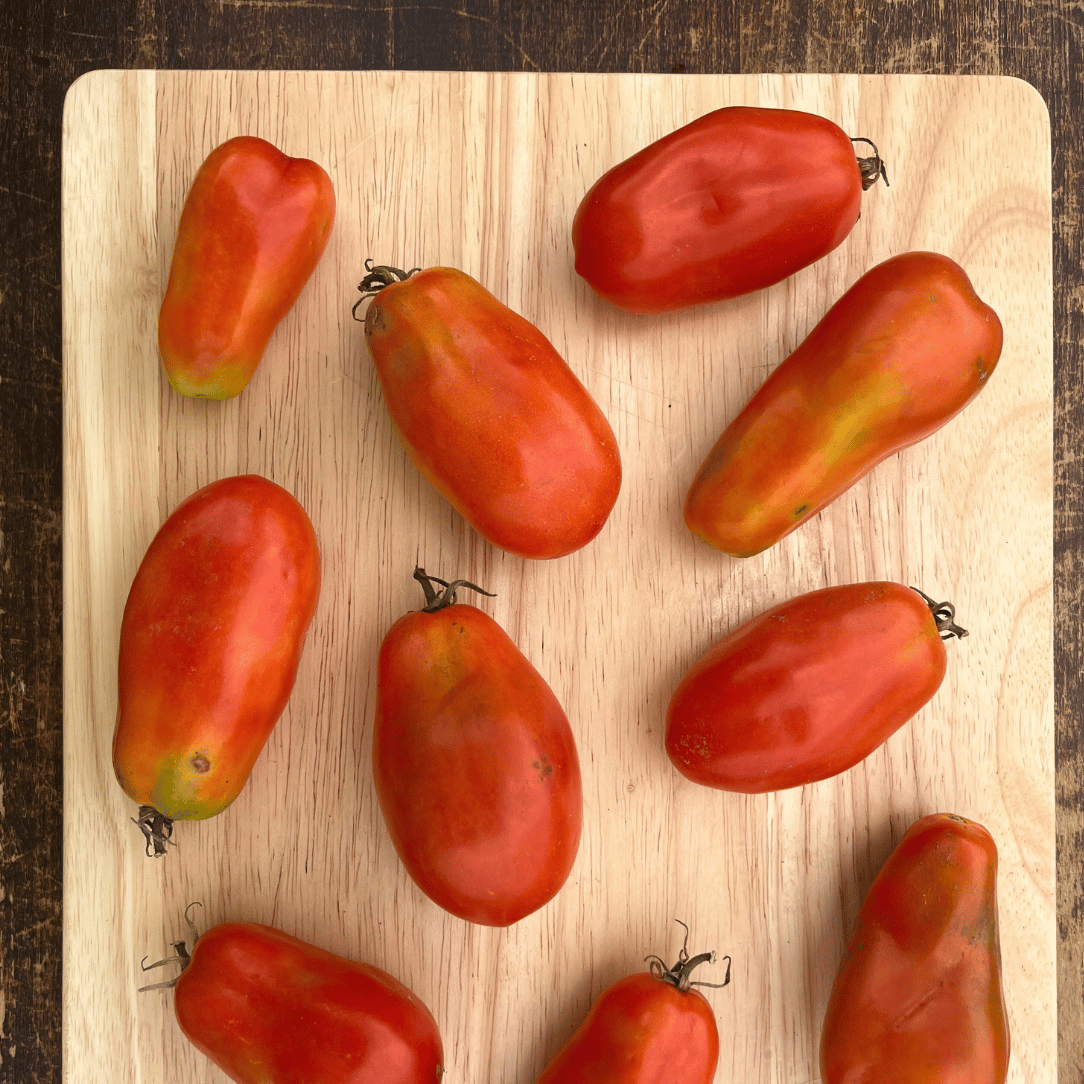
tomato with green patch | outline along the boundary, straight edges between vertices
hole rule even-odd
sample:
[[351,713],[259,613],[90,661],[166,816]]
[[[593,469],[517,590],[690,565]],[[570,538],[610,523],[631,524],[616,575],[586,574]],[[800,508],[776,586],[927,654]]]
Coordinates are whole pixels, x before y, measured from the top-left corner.
[[977,296],[964,270],[949,258],[932,252],[909,252],[885,261],[866,273],[837,301],[798,348],[781,363],[719,437],[693,479],[684,504],[685,523],[695,536],[732,556],[748,557],[767,549],[822,510],[885,458],[931,435],[966,406],[985,387],[1000,358],[1003,334],[998,315]]
[[139,824],[155,854],[163,854],[176,820],[205,819],[219,814],[238,796],[291,694],[320,587],[319,547],[311,521],[299,502],[282,487],[258,475],[228,477],[203,487],[180,504],[164,522],[150,544],[131,584],[121,623],[118,669],[118,708],[113,744],[113,763],[117,779],[127,795],[140,804]]
[[290,157],[269,142],[254,136],[237,136],[216,147],[199,168],[184,203],[158,323],[158,344],[163,369],[172,387],[186,396],[228,399],[238,395],[251,380],[278,325],[298,299],[326,248],[334,224],[336,203],[332,183],[324,168],[309,159]]

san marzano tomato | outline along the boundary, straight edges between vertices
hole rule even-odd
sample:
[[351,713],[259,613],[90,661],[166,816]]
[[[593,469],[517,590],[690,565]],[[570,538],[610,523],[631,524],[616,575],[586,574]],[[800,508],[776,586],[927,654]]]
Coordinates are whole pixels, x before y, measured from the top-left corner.
[[238,395],[253,376],[275,328],[294,304],[328,244],[335,217],[335,195],[329,175],[312,160],[289,157],[267,141],[251,136],[238,136],[214,149],[197,172],[182,211],[158,328],[159,350],[164,370],[173,388],[186,395],[225,399]]
[[121,625],[118,673],[118,710],[113,745],[113,763],[120,786],[141,805],[139,822],[156,854],[163,853],[175,819],[205,819],[221,812],[238,796],[292,691],[306,635],[316,605],[320,581],[319,553],[313,526],[299,502],[283,488],[261,476],[230,477],[205,486],[182,502],[161,526],[147,550],[130,589]]
[[539,329],[504,305],[468,275],[450,268],[433,268],[408,274],[377,266],[362,283],[362,290],[375,291],[364,319],[366,340],[395,430],[418,469],[487,541],[518,556],[541,559],[563,556],[585,546],[602,529],[617,498],[621,480],[620,456],[613,432],[597,403]]
[[729,957],[726,977],[722,983],[696,982],[690,977],[696,968],[716,958],[714,953],[704,953],[690,958],[684,948],[673,968],[652,956],[650,971],[630,975],[613,983],[596,1000],[582,1024],[538,1078],[537,1084],[709,1084],[714,1081],[719,1052],[718,1028],[709,1002],[693,985],[724,986],[729,982]]
[[373,762],[376,789],[392,840],[409,874],[429,897],[452,914],[476,923],[507,927],[548,902],[566,882],[578,851],[583,817],[579,761],[571,726],[554,693],[501,627],[481,609],[454,601],[462,580],[449,585],[416,569],[415,576],[426,590],[427,607],[401,617],[387,632],[379,652]]
[[887,260],[867,272],[837,301],[804,341],[774,371],[717,440],[690,486],[684,506],[685,522],[694,535],[726,553],[745,558],[766,549],[820,511],[886,457],[931,435],[977,396],[995,369],[1002,349],[1002,328],[996,313],[977,296],[964,270],[948,257],[928,252],[910,252]]
[[882,744],[936,693],[947,669],[942,637],[967,633],[953,622],[953,606],[935,602],[915,590],[890,582],[873,582],[827,588],[797,596],[774,607],[736,629],[708,650],[686,674],[671,698],[666,717],[665,742],[668,756],[681,773],[696,783],[725,790],[754,793],[783,789],[817,781],[851,768]]
[[718,109],[657,140],[601,176],[582,199],[572,226],[576,270],[601,297],[633,313],[660,313],[733,297],[770,286],[826,255],[846,238],[859,216],[862,191],[885,173],[879,157],[857,160],[852,139],[828,119],[796,110],[734,106]]
[[[175,986],[174,1007],[178,1025],[191,1043],[239,1084],[439,1084],[443,1073],[443,1048],[433,1015],[413,992],[381,969],[344,958],[268,926],[244,921],[218,924],[199,936]],[[182,942],[176,946],[183,957],[188,955]]]
[[821,1065],[824,1084],[1003,1084],[1008,1072],[1010,1040],[1002,987],[996,887],[997,851],[989,832],[979,823],[954,815],[936,814],[921,818],[908,830],[873,882],[835,980],[824,1021],[821,1040]]

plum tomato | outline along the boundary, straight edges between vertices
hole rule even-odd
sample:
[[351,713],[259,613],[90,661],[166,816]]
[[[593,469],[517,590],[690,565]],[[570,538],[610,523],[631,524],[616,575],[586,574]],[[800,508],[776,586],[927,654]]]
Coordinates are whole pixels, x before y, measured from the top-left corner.
[[268,142],[253,136],[237,136],[214,149],[198,170],[182,208],[166,290],[159,313],[158,336],[161,363],[171,385],[184,396],[228,399],[238,395],[251,380],[276,327],[297,300],[325,250],[333,228],[336,202],[331,180],[322,167],[308,159],[290,157]]
[[887,173],[874,146],[872,158],[857,158],[853,139],[829,119],[798,110],[732,106],[715,110],[657,140],[603,174],[586,193],[574,217],[572,229],[576,271],[602,298],[631,313],[662,313],[737,296],[773,285],[829,253],[847,237],[859,216],[862,192]]
[[174,945],[183,969],[178,979],[144,988],[175,987],[174,1012],[182,1032],[193,1045],[238,1084],[434,1084],[441,1082],[444,1057],[440,1034],[430,1011],[412,991],[380,968],[349,960],[271,927],[253,922],[224,922],[196,937],[190,955],[183,940]]
[[948,603],[937,603],[917,590],[887,581],[825,588],[794,597],[748,621],[715,644],[687,672],[672,695],[666,715],[665,746],[672,763],[684,776],[699,784],[724,790],[758,793],[794,787],[824,779],[851,768],[875,750],[932,698],[943,680],[947,664],[943,638],[968,634],[954,622],[954,608]]
[[360,285],[364,293],[355,310],[371,296],[364,322],[366,340],[396,433],[420,472],[486,540],[509,553],[538,560],[560,557],[582,548],[601,531],[617,499],[621,481],[621,463],[616,438],[598,404],[538,328],[510,309],[462,271],[439,267],[409,273],[368,265],[369,273]]
[[950,258],[931,252],[910,252],[889,259],[867,272],[837,301],[797,349],[781,362],[714,444],[688,490],[683,513],[687,527],[697,537],[728,554],[747,558],[768,548],[831,503],[883,459],[931,435],[967,405],[986,386],[1002,350],[1002,326],[995,312],[978,298],[965,272]]
[[690,957],[684,947],[675,966],[667,967],[659,957],[648,957],[651,971],[632,974],[613,982],[593,1004],[583,1022],[542,1073],[535,1084],[682,1084],[711,1084],[715,1077],[719,1053],[719,1034],[713,1010],[705,997],[692,986],[725,986],[730,980],[730,959],[723,983],[696,982],[690,977],[697,967],[716,960],[713,951]]
[[124,792],[141,805],[138,823],[155,855],[163,854],[175,821],[216,816],[238,796],[290,696],[320,588],[320,560],[314,528],[300,503],[286,489],[258,475],[229,477],[207,485],[185,499],[163,523],[148,548],[131,585],[121,622],[118,673],[118,709],[113,744],[113,769]]
[[868,892],[833,985],[821,1033],[821,1065],[824,1084],[1005,1084],[1009,1064],[1010,1037],[1002,985],[996,890],[997,850],[990,833],[979,823],[951,814],[932,814],[914,823],[888,858]]
[[422,891],[447,911],[472,923],[507,927],[544,905],[563,887],[576,859],[582,827],[582,790],[578,755],[570,724],[554,693],[501,627],[478,607],[455,602],[457,589],[474,585],[431,578],[420,568],[414,571],[426,594],[426,608],[403,615],[388,631],[379,650],[373,752],[376,790],[391,838],[407,871]]

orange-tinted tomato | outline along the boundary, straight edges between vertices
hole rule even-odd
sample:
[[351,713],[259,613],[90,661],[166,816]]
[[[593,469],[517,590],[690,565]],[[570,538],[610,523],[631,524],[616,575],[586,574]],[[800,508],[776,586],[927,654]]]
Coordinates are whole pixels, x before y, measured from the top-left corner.
[[734,106],[715,110],[654,142],[604,174],[586,194],[575,215],[572,230],[576,270],[601,297],[632,313],[660,313],[737,296],[770,286],[826,255],[845,239],[859,217],[862,191],[885,172],[879,158],[857,160],[851,138],[826,118],[795,110]]
[[[495,621],[475,606],[454,603],[456,583],[450,587],[418,570],[414,573],[426,589],[428,608],[404,615],[389,629],[379,650],[373,759],[376,788],[389,832],[404,865],[418,886],[442,908],[468,921],[493,926],[509,926],[549,901],[565,883],[577,855],[582,825],[582,793],[578,755],[568,719],[549,686]],[[430,583],[442,583],[446,590],[438,596]]]
[[438,1029],[428,1009],[409,989],[380,969],[343,958],[270,927],[254,923],[222,923],[201,934],[175,987],[174,1010],[183,1034],[237,1084],[438,1084],[443,1074],[443,1051]]
[[335,219],[335,196],[329,176],[319,165],[307,159],[288,157],[270,143],[255,137],[239,136],[217,147],[199,168],[182,209],[167,286],[159,317],[159,350],[164,370],[172,386],[184,395],[228,399],[240,393],[252,377],[274,330],[295,302],[325,250]]
[[884,458],[930,435],[970,402],[986,384],[1001,354],[1002,328],[996,313],[977,297],[964,271],[949,258],[929,252],[910,252],[885,261],[862,276],[829,311],[799,347],[782,362],[718,439],[693,481],[685,502],[685,522],[693,534],[729,555],[748,557],[769,547],[829,504]]
[[690,974],[695,967],[715,958],[710,952],[688,959],[683,949],[679,962],[670,969],[653,957],[651,973],[643,972],[617,980],[596,999],[583,1023],[538,1078],[536,1084],[708,1084],[714,1081],[719,1052],[719,1035],[713,1011],[705,997],[691,987]]
[[600,532],[618,496],[622,476],[615,435],[595,401],[542,333],[461,271],[435,267],[395,281],[390,269],[376,268],[361,285],[379,288],[369,305],[365,321],[366,339],[395,429],[416,466],[480,534],[496,546],[521,557],[556,558],[583,547]]
[[694,782],[719,789],[752,793],[778,790],[814,782],[845,771],[869,755],[931,699],[947,671],[942,635],[967,634],[952,622],[952,606],[934,603],[910,588],[885,581],[827,588],[798,596],[763,613],[727,635],[695,663],[673,693],[666,716],[665,743],[668,756],[681,773]]
[[[316,536],[305,510],[285,489],[258,475],[230,477],[205,486],[182,502],[161,526],[143,558],[127,598],[120,634],[117,720],[113,745],[113,762],[118,781],[128,796],[141,804],[141,828],[161,826],[167,837],[174,819],[204,819],[218,814],[237,797],[290,695],[319,591],[320,565]],[[148,838],[161,854],[165,840]]]
[[955,815],[934,814],[917,821],[904,836],[871,886],[835,981],[823,1025],[821,1043],[822,1079],[828,1084],[1003,1084],[1008,1072],[1010,1039],[1002,988],[996,892],[997,849],[986,828]]

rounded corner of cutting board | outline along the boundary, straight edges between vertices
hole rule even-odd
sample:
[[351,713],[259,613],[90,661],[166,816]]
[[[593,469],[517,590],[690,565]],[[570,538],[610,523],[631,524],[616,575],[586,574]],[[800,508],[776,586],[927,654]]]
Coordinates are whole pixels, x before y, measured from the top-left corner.
[[133,76],[134,72],[117,69],[93,69],[78,75],[68,87],[65,93],[63,107],[63,115],[66,122],[72,111],[82,106],[89,100],[100,94],[103,87],[122,82],[127,78]]

